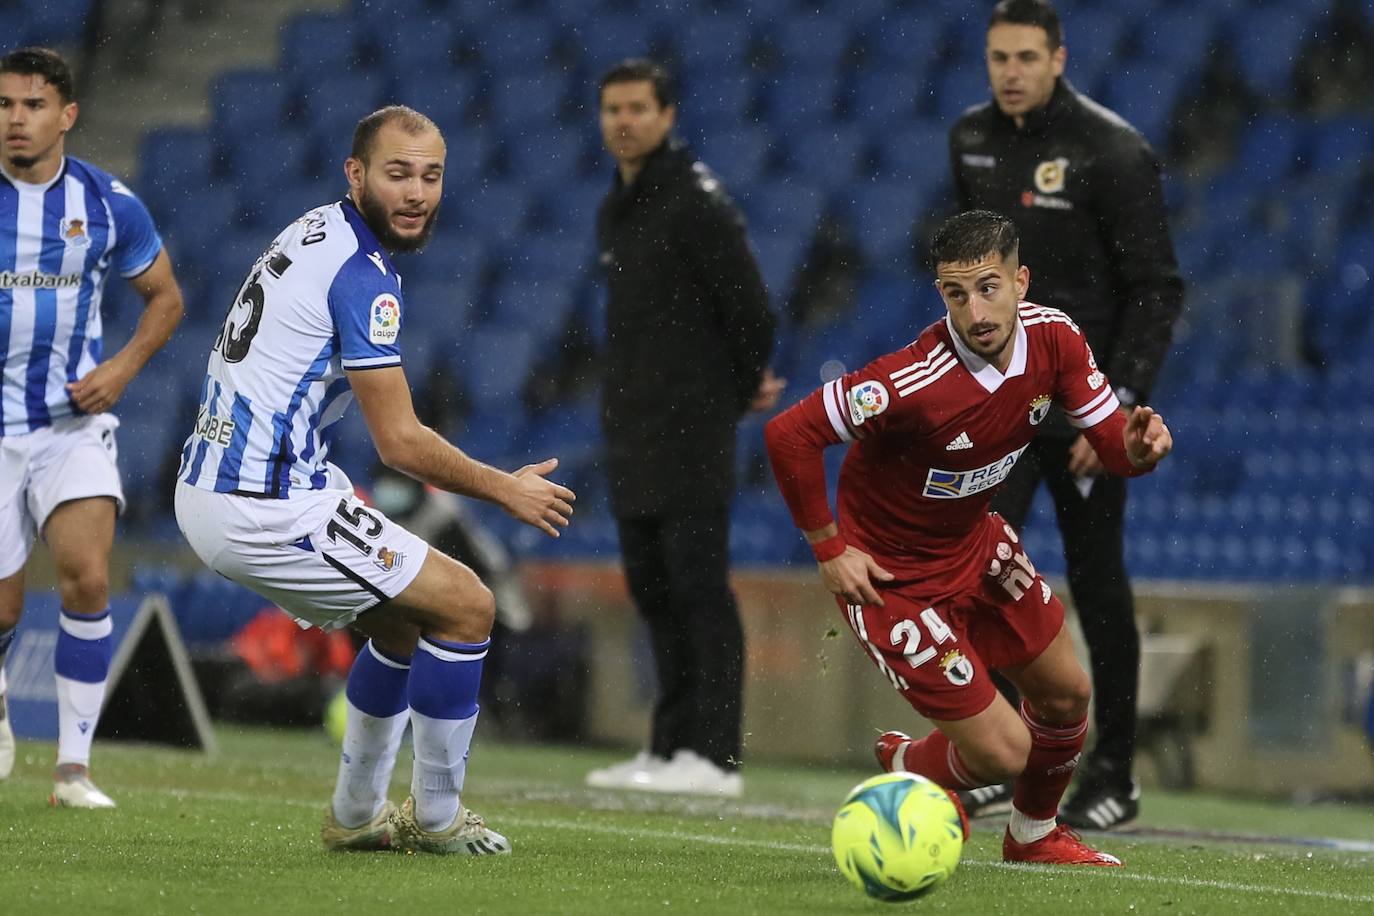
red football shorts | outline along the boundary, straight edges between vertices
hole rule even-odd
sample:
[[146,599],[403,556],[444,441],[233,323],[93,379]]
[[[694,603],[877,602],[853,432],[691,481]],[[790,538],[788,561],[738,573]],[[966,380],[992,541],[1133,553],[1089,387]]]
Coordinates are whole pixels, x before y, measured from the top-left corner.
[[998,692],[989,674],[992,670],[1028,664],[1044,652],[1064,625],[1064,607],[1032,566],[1021,544],[1008,539],[992,540],[978,586],[933,604],[916,595],[919,583],[882,591],[884,607],[849,605],[842,597],[836,599],[850,627],[874,663],[919,714],[929,719],[950,721],[968,718],[987,709]]

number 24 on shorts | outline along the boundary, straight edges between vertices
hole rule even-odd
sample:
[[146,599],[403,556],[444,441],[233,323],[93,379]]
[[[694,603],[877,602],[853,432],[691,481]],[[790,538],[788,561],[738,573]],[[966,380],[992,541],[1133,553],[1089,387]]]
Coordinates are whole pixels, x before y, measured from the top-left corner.
[[891,644],[895,647],[906,643],[901,650],[913,669],[931,661],[938,653],[937,646],[951,641],[958,642],[957,638],[933,607],[928,607],[920,612],[919,616],[934,644],[924,649],[919,648],[923,638],[920,627],[915,620],[903,619],[895,624],[890,633]]

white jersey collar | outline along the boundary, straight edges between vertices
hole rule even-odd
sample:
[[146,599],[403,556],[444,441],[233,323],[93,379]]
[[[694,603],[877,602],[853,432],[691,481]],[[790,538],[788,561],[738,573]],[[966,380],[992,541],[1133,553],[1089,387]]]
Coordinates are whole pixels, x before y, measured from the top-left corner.
[[1024,374],[1026,367],[1027,341],[1025,327],[1021,321],[1018,308],[1014,335],[1012,358],[1005,372],[1001,372],[993,365],[969,349],[957,332],[948,315],[944,319],[947,331],[959,358],[965,367],[984,389],[990,393],[996,392],[1006,379],[1017,377]]

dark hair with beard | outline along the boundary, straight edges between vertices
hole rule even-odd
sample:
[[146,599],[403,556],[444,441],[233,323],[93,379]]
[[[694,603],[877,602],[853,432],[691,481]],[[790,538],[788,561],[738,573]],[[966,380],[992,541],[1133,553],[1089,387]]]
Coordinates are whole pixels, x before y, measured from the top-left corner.
[[1047,0],[1001,0],[994,8],[988,23],[989,28],[999,24],[1023,25],[1037,27],[1045,31],[1051,53],[1056,50],[1063,44],[1062,26],[1056,8]]
[[435,122],[425,115],[404,105],[392,105],[376,110],[359,121],[355,128],[350,155],[366,164],[369,160],[372,145],[376,136],[383,127],[393,123],[412,136],[431,130],[443,136]]
[[74,78],[70,67],[61,55],[51,49],[39,47],[26,47],[11,52],[0,58],[0,73],[8,73],[39,76],[54,87],[63,105],[70,104],[74,99]]
[[1004,261],[1019,251],[1019,234],[1013,222],[1003,215],[987,210],[973,210],[960,213],[946,220],[935,232],[931,246],[932,267],[945,263],[962,264],[974,263],[994,252]]
[[606,87],[613,84],[631,82],[650,82],[656,99],[661,108],[666,108],[675,104],[670,75],[664,66],[646,58],[631,58],[618,63],[603,75],[599,85],[598,98],[603,94]]
[[[361,120],[355,128],[351,156],[367,166],[376,136],[384,126],[393,123],[412,136],[432,130],[443,140],[442,132],[432,120],[420,112],[403,105],[391,105],[375,111]],[[401,236],[391,229],[390,216],[384,205],[369,195],[365,182],[355,201],[368,226],[385,248],[394,253],[414,252],[423,249],[432,236],[439,208],[435,206],[418,235],[412,238]]]

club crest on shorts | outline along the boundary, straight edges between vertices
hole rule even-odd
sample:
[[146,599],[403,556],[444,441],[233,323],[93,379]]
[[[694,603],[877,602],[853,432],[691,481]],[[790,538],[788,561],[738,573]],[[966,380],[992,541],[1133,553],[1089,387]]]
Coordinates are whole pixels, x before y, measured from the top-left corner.
[[1051,403],[1051,399],[1049,395],[1041,395],[1036,397],[1030,402],[1029,409],[1029,421],[1033,426],[1037,426],[1044,420],[1048,413]]
[[851,418],[855,425],[860,425],[867,419],[878,415],[885,411],[889,403],[889,397],[885,387],[877,380],[869,380],[856,385],[849,390],[848,399]]
[[384,571],[389,572],[399,569],[402,565],[405,555],[392,550],[386,547],[381,547],[377,551],[373,561],[375,565]]
[[399,334],[401,319],[400,302],[394,294],[384,293],[377,296],[371,304],[369,326],[369,339],[372,343],[383,344],[395,344]]
[[965,686],[973,680],[974,672],[972,663],[959,650],[955,649],[946,653],[941,659],[940,666],[946,678],[953,684],[957,686]]

